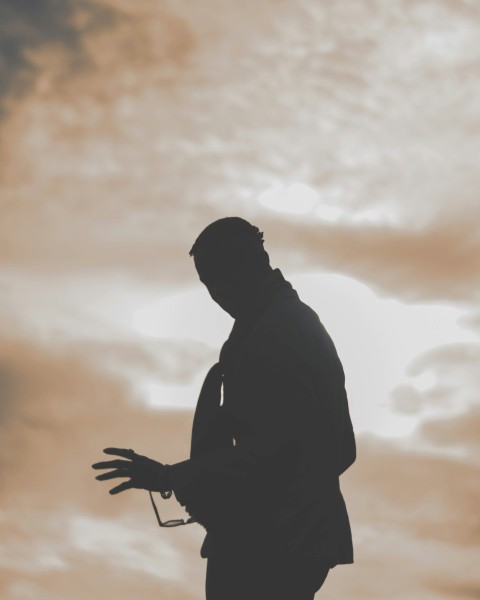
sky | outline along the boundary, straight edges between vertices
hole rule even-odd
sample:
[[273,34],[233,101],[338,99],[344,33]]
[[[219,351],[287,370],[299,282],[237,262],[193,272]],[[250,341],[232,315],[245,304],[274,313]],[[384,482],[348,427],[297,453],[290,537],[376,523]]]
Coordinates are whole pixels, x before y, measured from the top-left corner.
[[[479,440],[480,338],[480,4],[474,0],[197,0],[0,0],[0,593],[3,600],[96,600],[104,597],[179,600],[203,599],[205,561],[198,555],[204,533],[199,525],[159,531],[146,491],[133,490],[111,497],[108,484],[96,482],[90,466],[107,446],[128,447],[170,465],[188,457],[193,412],[201,383],[231,329],[232,319],[213,303],[199,281],[188,253],[201,229],[223,216],[241,216],[261,228],[271,260],[326,325],[342,360],[357,443],[357,462],[340,478],[353,532],[355,564],[333,568],[317,597],[380,600],[464,600],[480,598]],[[170,519],[184,514],[176,500],[160,501],[161,516]]]

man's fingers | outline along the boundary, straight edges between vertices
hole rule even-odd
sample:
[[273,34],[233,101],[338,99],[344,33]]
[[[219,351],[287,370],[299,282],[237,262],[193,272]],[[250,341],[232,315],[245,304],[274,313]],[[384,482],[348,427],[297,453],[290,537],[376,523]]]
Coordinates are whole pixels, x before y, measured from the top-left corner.
[[125,458],[131,458],[135,454],[133,450],[132,449],[116,448],[110,447],[104,449],[103,452],[107,454],[111,454],[121,456]]
[[95,479],[101,481],[115,478],[120,477],[131,477],[131,473],[126,469],[119,469],[105,473],[103,473],[95,477]]
[[133,487],[133,485],[131,481],[127,481],[113,488],[108,492],[112,495],[113,495],[117,494],[125,490],[129,489]]
[[123,468],[127,468],[131,466],[131,461],[115,460],[110,461],[104,461],[93,464],[91,468],[98,469]]

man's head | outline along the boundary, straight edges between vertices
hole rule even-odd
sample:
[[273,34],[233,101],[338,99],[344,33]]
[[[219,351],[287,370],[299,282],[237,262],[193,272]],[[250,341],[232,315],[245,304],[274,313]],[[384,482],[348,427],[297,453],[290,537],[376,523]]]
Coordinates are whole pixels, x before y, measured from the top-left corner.
[[196,269],[201,281],[205,284],[213,300],[232,316],[236,318],[248,309],[263,280],[272,269],[269,264],[269,257],[263,246],[263,233],[245,220],[238,217],[228,217],[216,221],[207,226],[199,235],[189,253],[194,259]]

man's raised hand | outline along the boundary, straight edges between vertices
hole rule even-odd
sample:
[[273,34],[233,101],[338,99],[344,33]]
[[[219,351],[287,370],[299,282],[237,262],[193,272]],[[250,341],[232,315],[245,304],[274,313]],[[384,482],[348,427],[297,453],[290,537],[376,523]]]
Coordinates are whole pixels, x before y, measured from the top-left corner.
[[160,491],[159,487],[163,468],[163,464],[159,462],[142,455],[136,454],[132,449],[112,448],[106,448],[102,451],[106,454],[119,456],[128,460],[122,460],[118,459],[107,461],[99,462],[92,465],[92,469],[114,469],[99,475],[95,479],[102,481],[117,478],[128,478],[128,480],[111,489],[109,493],[113,495],[131,488],[146,489],[152,491]]

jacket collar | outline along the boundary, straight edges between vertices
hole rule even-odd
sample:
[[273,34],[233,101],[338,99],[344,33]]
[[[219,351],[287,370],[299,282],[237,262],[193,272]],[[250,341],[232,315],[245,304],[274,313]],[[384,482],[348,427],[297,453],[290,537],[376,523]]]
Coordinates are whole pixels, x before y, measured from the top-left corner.
[[271,304],[280,298],[289,297],[298,299],[298,295],[290,283],[284,277],[280,270],[276,268],[269,273],[259,291],[255,302],[248,314],[236,319],[230,334],[223,346],[220,353],[220,362],[224,372],[235,359],[238,349],[250,332],[255,324],[266,311]]

